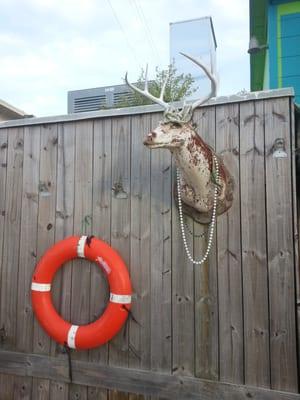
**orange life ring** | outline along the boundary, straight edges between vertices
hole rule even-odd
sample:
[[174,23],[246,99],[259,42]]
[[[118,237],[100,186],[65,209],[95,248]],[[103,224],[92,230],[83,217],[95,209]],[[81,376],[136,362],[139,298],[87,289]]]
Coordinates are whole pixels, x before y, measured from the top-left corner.
[[[87,349],[97,347],[105,343],[114,337],[126,321],[131,304],[131,296],[132,292],[130,278],[125,264],[117,252],[104,242],[98,239],[93,237],[91,241],[87,241],[88,236],[72,236],[57,243],[46,252],[37,265],[33,275],[31,289],[32,303],[34,312],[39,322],[48,335],[60,344],[64,344],[71,348],[82,349]],[[52,281],[56,272],[64,263],[78,257],[84,258],[97,263],[104,271],[109,283],[110,291],[110,295],[109,302],[104,312],[99,319],[86,325],[73,325],[69,322],[65,321],[57,312],[53,306],[51,294],[51,287]]]

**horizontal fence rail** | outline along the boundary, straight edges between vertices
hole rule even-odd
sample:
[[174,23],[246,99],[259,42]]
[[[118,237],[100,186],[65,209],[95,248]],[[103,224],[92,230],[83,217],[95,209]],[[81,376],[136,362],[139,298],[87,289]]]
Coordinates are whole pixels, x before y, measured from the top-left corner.
[[[272,391],[261,388],[217,382],[190,377],[182,376],[168,375],[164,373],[153,372],[128,368],[124,368],[107,366],[102,366],[95,363],[89,363],[76,360],[73,364],[73,382],[80,385],[87,385],[109,389],[116,389],[123,392],[130,392],[134,394],[142,394],[146,396],[158,396],[164,399],[197,400],[223,399],[225,400],[253,398],[257,400],[298,400],[300,396],[294,393]],[[62,382],[69,382],[68,361],[61,358],[48,357],[34,354],[28,354],[2,351],[0,361],[0,372],[10,373],[15,375],[36,377],[55,380]]]

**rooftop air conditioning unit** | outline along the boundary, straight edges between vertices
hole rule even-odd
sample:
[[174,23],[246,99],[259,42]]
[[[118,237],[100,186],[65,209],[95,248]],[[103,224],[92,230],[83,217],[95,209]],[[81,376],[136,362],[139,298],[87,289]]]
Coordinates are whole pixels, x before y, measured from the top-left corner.
[[100,87],[96,88],[79,90],[69,91],[68,94],[68,113],[77,113],[82,112],[97,111],[102,109],[117,108],[124,100],[129,98],[133,96],[131,91],[127,85],[113,85],[115,86]]

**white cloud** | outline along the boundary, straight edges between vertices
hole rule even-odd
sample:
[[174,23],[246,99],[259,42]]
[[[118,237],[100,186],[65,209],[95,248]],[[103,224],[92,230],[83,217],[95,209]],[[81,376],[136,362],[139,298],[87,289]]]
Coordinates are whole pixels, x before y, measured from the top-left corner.
[[19,36],[13,33],[8,33],[2,32],[4,33],[0,33],[0,46],[9,46],[13,47],[20,46],[24,45],[24,39],[23,39]]
[[52,13],[60,16],[66,20],[75,21],[78,23],[81,23],[85,21],[89,21],[97,12],[99,9],[99,1],[93,0],[47,0],[49,1],[41,0],[23,0],[27,6],[36,8],[45,14]]

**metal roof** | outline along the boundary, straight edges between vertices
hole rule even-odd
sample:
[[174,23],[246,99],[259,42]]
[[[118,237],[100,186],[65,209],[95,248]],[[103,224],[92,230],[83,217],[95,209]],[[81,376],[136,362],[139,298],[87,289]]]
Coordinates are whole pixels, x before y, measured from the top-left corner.
[[28,114],[21,110],[0,99],[0,119],[3,120],[8,120],[24,118],[29,116]]

